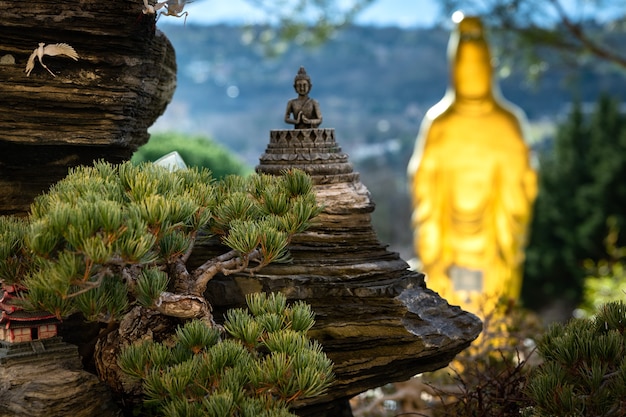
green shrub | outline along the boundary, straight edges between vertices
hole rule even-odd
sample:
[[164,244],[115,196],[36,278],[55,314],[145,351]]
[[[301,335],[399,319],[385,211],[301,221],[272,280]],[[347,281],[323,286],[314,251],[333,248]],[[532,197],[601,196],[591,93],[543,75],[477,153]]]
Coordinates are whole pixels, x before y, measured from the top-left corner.
[[538,352],[545,361],[531,374],[525,390],[535,405],[525,410],[524,416],[601,416],[606,417],[626,415],[626,305],[622,302],[611,302],[600,308],[595,317],[590,319],[574,319],[566,324],[554,324],[538,342]]
[[239,160],[234,154],[208,137],[188,135],[174,132],[151,134],[150,140],[138,149],[133,155],[131,161],[136,164],[143,162],[153,162],[173,151],[177,151],[183,159],[188,167],[204,167],[210,169],[214,177],[219,179],[229,175],[245,175],[251,173],[252,169]]
[[229,310],[224,327],[228,337],[221,339],[220,330],[208,327],[202,320],[191,321],[179,328],[172,343],[146,342],[129,346],[119,358],[119,365],[127,375],[141,380],[146,405],[160,415],[171,417],[205,416],[212,417],[260,417],[293,416],[288,410],[289,405],[299,399],[317,396],[325,391],[333,379],[332,364],[323,352],[320,345],[306,337],[306,332],[314,323],[313,314],[308,304],[297,302],[288,308],[285,296],[280,293],[268,295],[261,293],[247,296],[248,310],[240,309]]

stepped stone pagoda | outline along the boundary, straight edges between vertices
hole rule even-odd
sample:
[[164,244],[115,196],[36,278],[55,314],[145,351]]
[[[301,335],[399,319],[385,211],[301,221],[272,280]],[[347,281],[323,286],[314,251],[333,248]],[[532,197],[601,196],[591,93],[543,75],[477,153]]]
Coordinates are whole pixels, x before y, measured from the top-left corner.
[[302,300],[310,304],[316,314],[316,324],[309,335],[322,343],[325,351],[335,364],[336,382],[326,395],[299,404],[296,414],[303,416],[335,416],[352,396],[387,383],[405,380],[422,372],[431,371],[444,367],[479,335],[483,325],[477,317],[449,304],[425,286],[423,274],[410,270],[408,264],[379,241],[371,223],[371,215],[375,207],[368,190],[360,181],[359,176],[336,141],[333,129],[310,128],[271,131],[267,148],[256,168],[257,172],[278,175],[284,170],[298,168],[312,176],[318,201],[324,208],[313,227],[294,238],[289,248],[293,261],[287,264],[270,264],[253,276],[241,275],[214,278],[209,284],[207,298],[216,310],[216,318],[228,308],[245,305],[244,294],[255,291],[281,291],[292,300]]

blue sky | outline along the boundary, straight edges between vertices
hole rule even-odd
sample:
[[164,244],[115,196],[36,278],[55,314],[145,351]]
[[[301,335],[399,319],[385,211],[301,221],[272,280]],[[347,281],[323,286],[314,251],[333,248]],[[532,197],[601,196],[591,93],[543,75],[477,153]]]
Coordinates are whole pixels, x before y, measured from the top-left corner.
[[[406,28],[415,27],[431,27],[439,16],[439,0],[377,0],[358,16],[357,23],[381,26],[398,26]],[[267,17],[262,10],[253,6],[254,1],[238,0],[195,0],[184,8],[189,12],[186,22],[196,24],[237,23],[259,23],[268,21]],[[602,9],[602,13],[595,13],[591,2],[580,0],[559,0],[574,20],[581,15],[587,16],[591,15],[602,20],[610,19],[623,13],[626,8],[624,4],[618,1],[612,3],[613,7],[606,7]],[[183,19],[168,18],[168,23],[183,23]],[[339,4],[350,3],[354,0],[338,0]]]
[[[431,26],[438,14],[437,0],[377,0],[358,16],[357,23],[380,25],[394,25],[404,27]],[[266,21],[266,17],[262,11],[252,6],[250,2],[243,0],[196,0],[185,8],[189,13],[186,23],[203,24],[210,24],[227,22],[240,23],[252,23]],[[172,20],[180,20],[170,18],[167,22],[172,24]]]

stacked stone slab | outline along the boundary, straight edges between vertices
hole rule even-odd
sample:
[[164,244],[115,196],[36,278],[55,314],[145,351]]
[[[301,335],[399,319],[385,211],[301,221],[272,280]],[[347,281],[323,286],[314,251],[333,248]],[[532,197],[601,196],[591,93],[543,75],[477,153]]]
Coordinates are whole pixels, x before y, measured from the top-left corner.
[[77,347],[66,343],[59,336],[30,342],[8,343],[0,340],[0,417],[35,417],[44,416],[67,417],[121,417],[122,413],[106,386],[100,382],[96,376],[83,370]]
[[[166,37],[155,28],[154,15],[143,15],[144,2],[140,0],[110,0],[52,1],[0,1],[0,197],[0,214],[25,214],[33,198],[67,174],[68,168],[78,165],[90,165],[95,158],[118,162],[128,159],[137,147],[147,142],[149,136],[147,130],[162,113],[173,95],[176,84],[176,65],[173,47]],[[35,60],[35,66],[28,77],[25,71],[27,61],[40,42],[47,44],[68,43],[75,49],[79,57],[77,61],[61,56],[44,56],[44,63],[56,74],[55,78]]]
[[477,337],[483,327],[477,317],[447,303],[435,293],[426,288],[423,274],[410,270],[408,264],[379,241],[371,223],[371,215],[375,207],[369,193],[336,141],[333,129],[271,130],[269,143],[256,168],[257,172],[278,175],[286,169],[301,169],[312,176],[318,201],[324,208],[311,229],[295,237],[290,246],[292,262],[285,264],[270,264],[252,277],[248,275],[217,277],[209,284],[207,296],[217,312],[243,305],[245,294],[253,291],[284,292],[290,300],[303,300],[311,305],[316,314],[316,324],[309,335],[322,343],[325,351],[335,364],[336,382],[326,395],[300,404],[296,413],[303,416],[337,416],[337,406],[358,393],[393,382],[404,380],[422,372],[435,370],[445,366]]

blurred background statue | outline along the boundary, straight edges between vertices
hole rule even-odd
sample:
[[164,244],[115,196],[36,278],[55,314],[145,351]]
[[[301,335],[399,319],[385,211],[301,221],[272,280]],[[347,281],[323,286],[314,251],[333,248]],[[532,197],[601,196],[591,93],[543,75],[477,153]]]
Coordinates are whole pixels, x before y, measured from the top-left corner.
[[428,110],[422,123],[408,168],[408,173],[413,212],[414,248],[419,262],[417,267],[426,274],[427,286],[449,301],[479,315],[491,310],[500,298],[517,300],[521,292],[522,268],[528,228],[537,191],[536,174],[530,163],[529,149],[525,142],[526,117],[522,111],[502,98],[493,77],[490,54],[480,18],[467,17],[457,12],[452,18],[456,26],[451,35],[448,47],[451,83],[443,99]]

